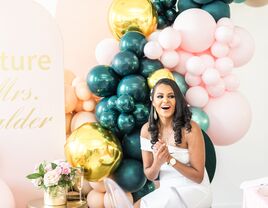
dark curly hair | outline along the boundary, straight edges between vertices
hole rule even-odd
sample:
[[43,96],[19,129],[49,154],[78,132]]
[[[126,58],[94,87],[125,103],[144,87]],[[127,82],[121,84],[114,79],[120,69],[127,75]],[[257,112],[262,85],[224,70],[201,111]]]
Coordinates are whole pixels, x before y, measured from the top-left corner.
[[[188,132],[190,132],[192,127],[190,123],[192,114],[190,110],[184,97],[175,81],[171,80],[172,79],[163,78],[158,81],[153,88],[151,92],[151,101],[153,102],[155,90],[156,89],[158,85],[163,84],[167,85],[171,87],[174,93],[176,102],[175,110],[173,120],[174,139],[176,145],[181,144],[182,140],[182,128],[185,127]],[[148,131],[150,132],[151,136],[151,142],[153,146],[158,140],[159,132],[158,126],[158,122],[159,118],[158,117],[155,121],[154,116],[154,108],[151,102],[151,108],[149,118],[149,124]]]

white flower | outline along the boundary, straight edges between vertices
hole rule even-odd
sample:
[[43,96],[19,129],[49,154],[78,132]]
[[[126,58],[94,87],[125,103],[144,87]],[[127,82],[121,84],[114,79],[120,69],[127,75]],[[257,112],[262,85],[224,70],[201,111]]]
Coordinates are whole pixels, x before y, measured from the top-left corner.
[[35,187],[39,187],[42,183],[42,178],[38,177],[40,178],[34,179],[31,180],[31,181],[34,185]]
[[44,185],[47,187],[57,185],[59,180],[61,176],[58,168],[55,169],[48,172],[44,175]]

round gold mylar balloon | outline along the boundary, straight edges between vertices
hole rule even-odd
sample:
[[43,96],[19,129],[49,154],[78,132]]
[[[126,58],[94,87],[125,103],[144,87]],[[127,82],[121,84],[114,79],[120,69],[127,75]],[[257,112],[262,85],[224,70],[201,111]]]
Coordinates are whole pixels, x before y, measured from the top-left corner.
[[146,36],[150,35],[154,31],[156,30],[157,26],[157,13],[151,1],[149,0],[114,0],[111,5],[109,12],[109,25],[113,35],[116,39],[120,39],[127,31],[138,31],[142,33]]
[[89,181],[100,181],[111,174],[118,166],[122,158],[122,149],[120,143],[116,137],[112,133],[112,132],[105,129],[98,123],[93,122],[91,123],[86,123],[72,132],[67,141],[65,145],[65,155],[68,162],[74,167],[84,167],[85,171],[85,178]]
[[158,70],[153,73],[147,78],[147,82],[150,88],[152,89],[157,82],[161,79],[166,78],[170,79],[175,80],[175,79],[172,73],[167,69],[160,69]]
[[268,0],[246,0],[245,3],[250,6],[255,7],[260,7],[265,5],[268,4]]

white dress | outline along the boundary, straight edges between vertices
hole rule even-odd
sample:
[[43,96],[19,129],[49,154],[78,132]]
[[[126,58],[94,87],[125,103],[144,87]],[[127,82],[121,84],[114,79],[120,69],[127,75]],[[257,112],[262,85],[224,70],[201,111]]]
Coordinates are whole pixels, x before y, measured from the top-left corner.
[[[160,187],[154,191],[141,198],[140,208],[207,208],[211,207],[212,201],[212,196],[209,179],[206,170],[205,172],[203,181],[199,184],[183,176],[180,172],[176,170],[171,166],[167,164],[163,164],[160,169]],[[189,164],[189,154],[188,149],[181,148],[169,145],[168,149],[171,155],[177,160],[184,164]],[[149,139],[143,138],[141,136],[140,141],[141,145],[141,149],[145,151],[153,151],[151,148],[152,145]]]

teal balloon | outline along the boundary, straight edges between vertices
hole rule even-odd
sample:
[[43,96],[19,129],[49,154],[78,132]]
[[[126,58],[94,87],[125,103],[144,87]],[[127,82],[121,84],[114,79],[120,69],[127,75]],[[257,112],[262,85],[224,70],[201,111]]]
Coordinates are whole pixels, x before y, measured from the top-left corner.
[[[234,1],[232,0],[220,0],[228,4],[232,3]],[[246,0],[244,0],[244,1],[245,1]]]
[[178,0],[160,0],[160,1],[162,4],[166,9],[170,9],[174,7],[177,1]]
[[100,116],[102,112],[110,110],[107,108],[107,105],[109,98],[104,98],[100,100],[100,102],[96,105],[95,112],[96,118],[99,122],[100,120]]
[[199,4],[206,4],[211,2],[215,0],[192,0],[195,2]]
[[137,103],[135,106],[135,108],[133,112],[132,113],[135,119],[136,125],[138,127],[140,127],[147,122],[149,117],[150,111],[148,105],[143,104],[141,103]]
[[126,134],[123,139],[122,141],[122,145],[125,157],[138,160],[142,160],[142,158],[140,146],[140,129],[134,131],[130,134]]
[[146,38],[145,37],[142,33],[134,31],[130,31],[130,32],[125,33],[120,40],[119,45],[121,51],[125,51],[126,50],[131,51],[137,55],[138,57],[142,57],[144,54],[144,47],[147,42]]
[[138,191],[137,192],[133,192],[132,194],[134,202],[138,201],[139,199],[155,190],[155,186],[154,182],[147,180],[146,184]]
[[131,132],[134,129],[135,125],[135,120],[133,115],[124,113],[121,113],[118,118],[117,123],[118,127],[122,132],[126,134]]
[[165,9],[161,2],[157,1],[155,2],[153,2],[153,3],[158,15],[160,15],[164,13],[165,11]]
[[163,29],[169,26],[170,24],[170,23],[166,17],[164,16],[166,15],[158,15],[157,22],[158,20],[157,29]]
[[115,180],[125,191],[130,192],[135,192],[141,189],[145,184],[147,179],[146,178],[143,171],[143,167],[142,163],[136,160],[130,159],[127,159],[123,160],[118,168],[114,174],[114,178]]
[[210,181],[211,183],[213,179],[215,174],[216,168],[216,155],[214,146],[211,140],[207,134],[203,131],[202,132],[204,138],[205,144],[205,159],[206,157],[205,165],[208,175]]
[[173,23],[176,18],[178,14],[175,10],[176,9],[169,9],[165,11],[164,14],[168,21]]
[[129,51],[122,51],[124,52],[120,52],[116,55],[115,56],[112,61],[112,65],[111,65],[115,72],[121,76],[125,76],[131,74],[135,74],[139,69],[139,60],[138,58],[133,52]]
[[218,0],[219,1],[214,1],[208,4],[207,4],[204,5],[200,8],[206,11],[212,15],[216,22],[220,19],[224,17],[226,17],[230,18],[230,8],[228,4]]
[[139,75],[127,75],[129,76],[125,76],[119,83],[117,89],[117,95],[119,96],[125,94],[127,94],[133,97],[136,102],[145,102],[149,100],[149,90],[146,79],[143,76]]
[[96,95],[102,97],[110,96],[116,94],[116,89],[119,81],[119,77],[115,74],[111,66],[99,65],[94,67],[90,70],[90,71],[87,76],[87,84],[90,90]]
[[235,3],[244,3],[246,1],[244,0],[234,0]]
[[189,87],[188,86],[186,82],[185,81],[184,75],[183,77],[181,74],[180,74],[176,72],[172,72],[173,75],[175,79],[175,81],[179,87],[182,93],[185,95],[187,90],[188,90]]
[[116,102],[116,107],[119,112],[124,113],[128,113],[134,110],[135,106],[135,104],[134,100],[130,95],[124,94],[120,96],[119,96]]
[[209,118],[207,114],[201,109],[197,107],[190,107],[190,109],[192,113],[192,120],[196,122],[200,127],[202,130],[206,131],[208,129],[209,125]]
[[200,8],[201,6],[202,5],[195,2],[192,0],[180,0],[177,2],[177,6],[180,13],[184,11],[185,10],[193,8]]
[[159,69],[163,69],[164,67],[162,63],[158,60],[152,60],[147,58],[143,58],[142,60],[141,58],[140,64],[140,68],[139,70],[141,75],[145,77],[146,78],[151,74],[157,70]]
[[110,97],[109,96],[108,101],[106,105],[108,109],[113,110],[117,110],[116,106],[116,102],[118,97],[115,95]]
[[110,110],[106,110],[108,111],[105,111],[101,113],[99,121],[101,125],[102,126],[110,130],[113,130],[116,126],[117,122],[118,114],[116,111]]

